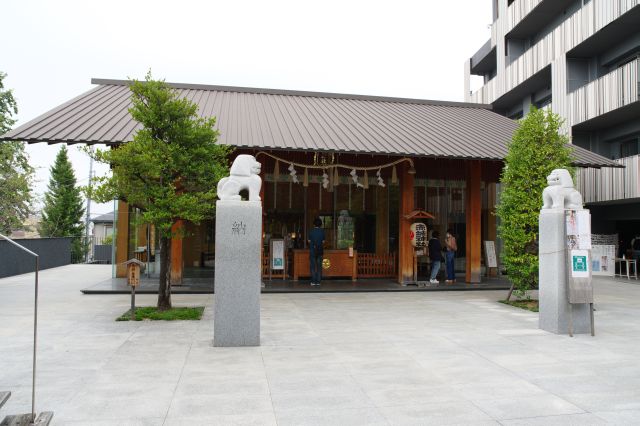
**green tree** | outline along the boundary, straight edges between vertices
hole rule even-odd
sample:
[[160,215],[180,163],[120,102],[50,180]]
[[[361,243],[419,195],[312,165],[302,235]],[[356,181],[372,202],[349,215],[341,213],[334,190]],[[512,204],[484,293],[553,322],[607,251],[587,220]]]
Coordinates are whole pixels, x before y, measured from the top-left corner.
[[567,143],[569,138],[559,132],[562,122],[561,117],[551,112],[532,108],[527,116],[521,120],[510,144],[501,178],[503,189],[496,212],[500,220],[499,233],[504,245],[502,257],[504,266],[517,294],[521,297],[538,284],[538,217],[543,203],[542,198],[543,189],[547,186],[547,177],[553,169],[564,168],[573,173],[571,148]]
[[[22,228],[24,221],[32,211],[31,196],[31,188],[34,170],[29,164],[28,157],[21,142],[13,141],[0,142],[0,233],[9,234],[14,230]],[[18,112],[17,105],[11,90],[5,90],[3,80],[7,75],[0,71],[0,135],[8,132],[16,121],[12,116]]]
[[92,191],[94,198],[104,202],[116,198],[126,201],[131,205],[142,209],[141,222],[153,224],[160,239],[161,266],[157,307],[161,310],[171,309],[170,263],[171,236],[180,237],[184,235],[172,235],[172,227],[179,219],[197,223],[214,215],[217,181],[228,174],[228,158],[230,148],[217,144],[218,131],[214,130],[215,118],[199,118],[197,110],[197,105],[185,98],[181,97],[163,81],[155,81],[148,72],[145,81],[133,81],[130,87],[132,95],[132,106],[129,111],[133,118],[143,125],[135,135],[132,141],[110,150],[96,150],[95,159],[111,165],[111,176],[97,179],[98,186]]
[[56,157],[54,164],[50,169],[50,178],[43,207],[40,234],[45,237],[78,237],[73,240],[72,247],[72,259],[80,259],[84,253],[82,241],[79,237],[83,237],[84,226],[82,222],[82,217],[84,213],[83,200],[80,188],[76,186],[77,182],[72,165],[69,160],[66,146],[62,145]]

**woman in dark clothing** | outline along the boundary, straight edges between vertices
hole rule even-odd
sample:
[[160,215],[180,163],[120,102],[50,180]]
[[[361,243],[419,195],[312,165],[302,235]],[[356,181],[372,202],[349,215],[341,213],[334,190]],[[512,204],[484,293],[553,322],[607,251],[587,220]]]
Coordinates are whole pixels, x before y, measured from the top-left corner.
[[439,231],[432,231],[432,237],[429,241],[428,245],[429,251],[429,256],[431,263],[431,268],[430,283],[436,284],[440,282],[436,278],[439,271],[442,260],[442,249],[441,244],[439,240]]
[[325,239],[325,234],[323,229],[321,228],[322,224],[322,220],[318,217],[316,217],[313,223],[314,227],[309,233],[309,239],[308,237],[310,256],[310,263],[311,285],[314,286],[319,286],[321,281],[322,276],[323,246]]
[[452,229],[448,229],[445,239],[445,246],[446,254],[445,252],[446,266],[446,283],[455,283],[455,256],[457,249],[457,242]]

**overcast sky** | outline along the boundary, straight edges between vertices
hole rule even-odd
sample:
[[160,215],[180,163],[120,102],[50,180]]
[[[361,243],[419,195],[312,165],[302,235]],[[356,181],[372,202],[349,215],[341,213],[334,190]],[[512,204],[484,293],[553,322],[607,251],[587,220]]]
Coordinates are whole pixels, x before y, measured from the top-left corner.
[[[141,79],[149,68],[155,77],[172,82],[273,88],[459,101],[463,100],[463,63],[490,37],[491,5],[490,0],[469,0],[321,1],[206,1],[112,0],[105,2],[81,0],[4,0],[1,5],[4,40],[0,55],[0,71],[7,73],[5,88],[13,89],[19,108],[19,125],[92,88],[90,78]],[[41,197],[49,178],[49,168],[59,147],[36,143],[28,148],[32,164],[38,168],[35,192]],[[86,185],[88,174],[88,157],[73,147],[69,149],[79,182]],[[113,205],[93,205],[92,216],[110,211]],[[96,172],[104,174],[107,168],[100,166]]]

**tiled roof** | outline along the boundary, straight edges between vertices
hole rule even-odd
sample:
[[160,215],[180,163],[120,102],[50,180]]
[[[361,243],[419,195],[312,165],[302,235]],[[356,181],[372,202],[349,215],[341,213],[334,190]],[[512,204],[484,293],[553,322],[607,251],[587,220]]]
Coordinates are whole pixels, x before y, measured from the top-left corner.
[[[505,157],[508,143],[518,123],[489,110],[489,106],[477,104],[310,92],[168,83],[183,96],[198,104],[200,116],[216,116],[220,143],[245,148],[275,149],[422,156],[445,158],[501,160]],[[130,141],[140,125],[129,115],[130,99],[129,82],[120,80],[94,80],[95,88],[11,131],[0,138],[33,142],[62,143],[117,144]],[[615,165],[611,160],[577,148],[578,165],[606,166]]]

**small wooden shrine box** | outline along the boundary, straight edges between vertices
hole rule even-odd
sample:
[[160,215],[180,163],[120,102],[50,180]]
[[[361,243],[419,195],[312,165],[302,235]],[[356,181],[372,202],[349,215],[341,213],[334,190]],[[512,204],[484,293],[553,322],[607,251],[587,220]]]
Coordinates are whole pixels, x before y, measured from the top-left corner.
[[144,263],[134,258],[124,262],[127,268],[127,284],[134,287],[138,286],[140,282],[140,272],[144,269],[145,265]]

